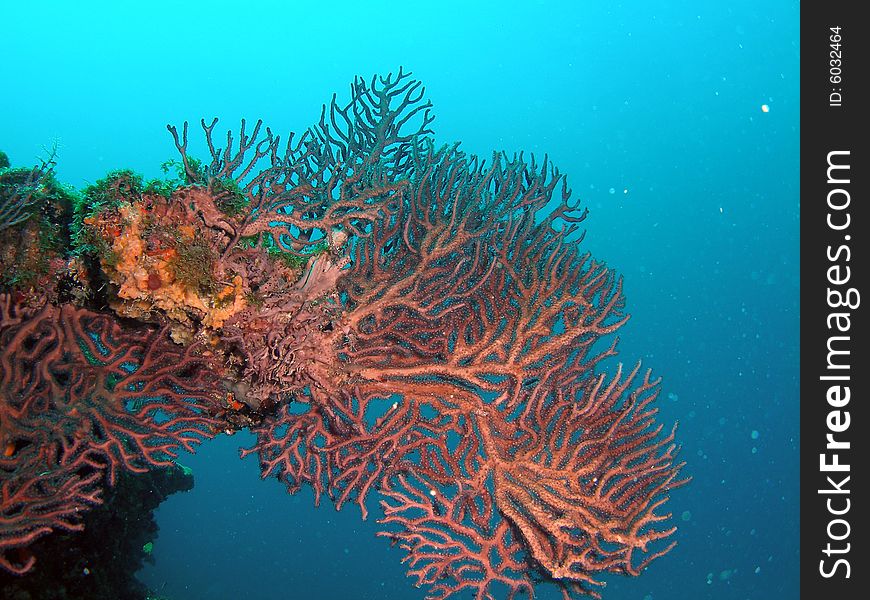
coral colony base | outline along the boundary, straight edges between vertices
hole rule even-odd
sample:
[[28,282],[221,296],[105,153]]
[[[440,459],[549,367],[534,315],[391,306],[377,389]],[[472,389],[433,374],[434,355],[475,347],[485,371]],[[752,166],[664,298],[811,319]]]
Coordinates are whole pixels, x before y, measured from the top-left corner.
[[130,171],[118,171],[78,193],[56,183],[52,157],[36,169],[0,169],[0,452],[0,568],[25,577],[40,568],[33,542],[56,531],[82,529],[82,515],[101,500],[122,473],[139,473],[166,465],[207,438],[249,427],[258,443],[241,453],[258,455],[263,477],[276,476],[293,492],[310,485],[318,503],[326,496],[338,507],[354,502],[365,517],[378,500],[381,535],[404,551],[409,575],[436,600],[469,591],[478,599],[533,597],[535,582],[553,581],[565,594],[601,597],[602,573],[636,574],[674,546],[662,507],[670,490],[683,484],[673,434],[654,422],[659,381],[638,366],[604,372],[602,361],[617,354],[615,331],[627,321],[619,276],[580,249],[579,225],[587,214],[571,204],[565,179],[549,162],[495,153],[489,162],[432,140],[430,105],[419,82],[400,70],[398,75],[354,80],[347,105],[332,99],[314,128],[284,140],[260,122],[219,138],[212,123],[202,122],[209,155],[203,162],[188,154],[188,126],[168,127],[181,158],[166,165],[176,176],[147,183]]

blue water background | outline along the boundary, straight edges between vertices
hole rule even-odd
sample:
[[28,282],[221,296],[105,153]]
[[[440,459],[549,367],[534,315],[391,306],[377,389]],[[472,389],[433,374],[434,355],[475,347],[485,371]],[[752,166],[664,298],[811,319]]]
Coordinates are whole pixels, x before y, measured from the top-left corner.
[[[263,118],[276,132],[301,131],[318,119],[320,106],[335,91],[345,95],[353,75],[391,72],[402,64],[425,82],[435,107],[438,141],[461,140],[466,151],[487,154],[493,149],[545,153],[568,175],[575,194],[590,208],[585,246],[624,275],[630,322],[621,332],[621,359],[632,365],[638,358],[665,378],[659,404],[663,423],[677,421],[691,484],[671,495],[678,547],[638,578],[609,577],[605,599],[789,599],[798,597],[798,225],[799,3],[791,1],[457,2],[246,2],[183,2],[3,2],[0,14],[0,146],[16,165],[31,164],[56,142],[59,179],[81,187],[115,168],[130,167],[151,178],[161,175],[159,165],[176,154],[164,125],[220,116],[222,127],[236,128],[240,118]],[[243,434],[214,441],[183,461],[195,470],[196,490],[170,498],[157,512],[161,530],[142,580],[172,599],[297,598],[418,599],[424,596],[404,574],[400,551],[374,537],[375,521],[362,522],[353,505],[337,514],[328,503],[315,510],[308,491],[290,498],[276,480],[259,481],[256,459],[238,460],[237,447],[251,445],[251,436]],[[541,598],[558,598],[554,588],[541,587]],[[194,153],[203,146],[194,131]]]

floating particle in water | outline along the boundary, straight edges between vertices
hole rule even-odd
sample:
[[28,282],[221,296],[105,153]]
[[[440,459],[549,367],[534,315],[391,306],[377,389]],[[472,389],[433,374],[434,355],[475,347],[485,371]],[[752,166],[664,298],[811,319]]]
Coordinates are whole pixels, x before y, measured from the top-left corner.
[[613,195],[614,194],[615,194],[616,189],[612,187],[610,188],[609,189],[609,194]]
[[752,430],[750,436],[753,440],[759,439],[760,435],[759,431],[756,430]]
[[669,400],[674,402],[678,401],[678,396],[677,394],[673,392],[669,392],[667,397],[668,397]]
[[770,109],[769,105],[765,104],[762,104],[761,106],[761,110],[763,113],[767,113],[771,110]]
[[681,519],[682,521],[687,522],[691,520],[692,516],[691,511],[687,510],[681,514]]

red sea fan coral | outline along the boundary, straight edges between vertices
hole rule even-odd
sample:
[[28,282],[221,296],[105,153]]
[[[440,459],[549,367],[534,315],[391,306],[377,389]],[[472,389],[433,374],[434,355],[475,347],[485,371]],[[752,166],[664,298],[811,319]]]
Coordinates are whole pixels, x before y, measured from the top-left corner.
[[616,340],[607,340],[626,320],[620,279],[607,267],[579,250],[578,225],[586,215],[571,205],[564,178],[548,164],[495,154],[489,165],[450,146],[437,151],[426,139],[410,147],[396,201],[362,236],[352,237],[348,249],[350,268],[338,281],[343,314],[339,321],[345,333],[337,350],[341,378],[295,397],[308,404],[306,411],[284,410],[255,430],[263,473],[277,475],[293,490],[312,484],[317,498],[327,492],[339,506],[352,499],[367,514],[366,500],[373,492],[382,496],[384,535],[405,549],[411,574],[438,599],[469,589],[480,599],[533,591],[532,581],[541,577],[555,580],[568,596],[572,592],[597,596],[601,572],[637,574],[647,563],[672,548],[665,540],[675,528],[657,525],[670,515],[659,512],[670,490],[682,484],[673,433],[662,435],[654,420],[658,382],[637,368],[608,377],[601,364],[616,354]]
[[105,480],[113,484],[119,469],[138,472],[170,464],[181,449],[190,450],[205,438],[212,437],[221,425],[217,392],[218,370],[196,347],[183,348],[170,342],[166,331],[151,328],[125,329],[114,318],[65,305],[59,307],[47,304],[34,315],[21,316],[7,296],[0,298],[4,318],[0,326],[0,446],[0,567],[18,574],[31,569],[35,559],[26,552],[29,543],[54,529],[79,530],[81,513],[89,506],[100,502],[100,492]]

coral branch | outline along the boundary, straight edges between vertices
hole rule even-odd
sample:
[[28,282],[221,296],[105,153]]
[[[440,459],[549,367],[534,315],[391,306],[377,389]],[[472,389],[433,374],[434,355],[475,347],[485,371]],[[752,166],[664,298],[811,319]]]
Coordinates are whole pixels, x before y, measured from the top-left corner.
[[0,232],[24,222],[32,216],[35,205],[41,200],[40,195],[41,187],[52,178],[56,162],[54,148],[47,159],[41,161],[39,165],[28,171],[20,181],[15,182],[15,185],[5,185],[4,181],[0,180]]

